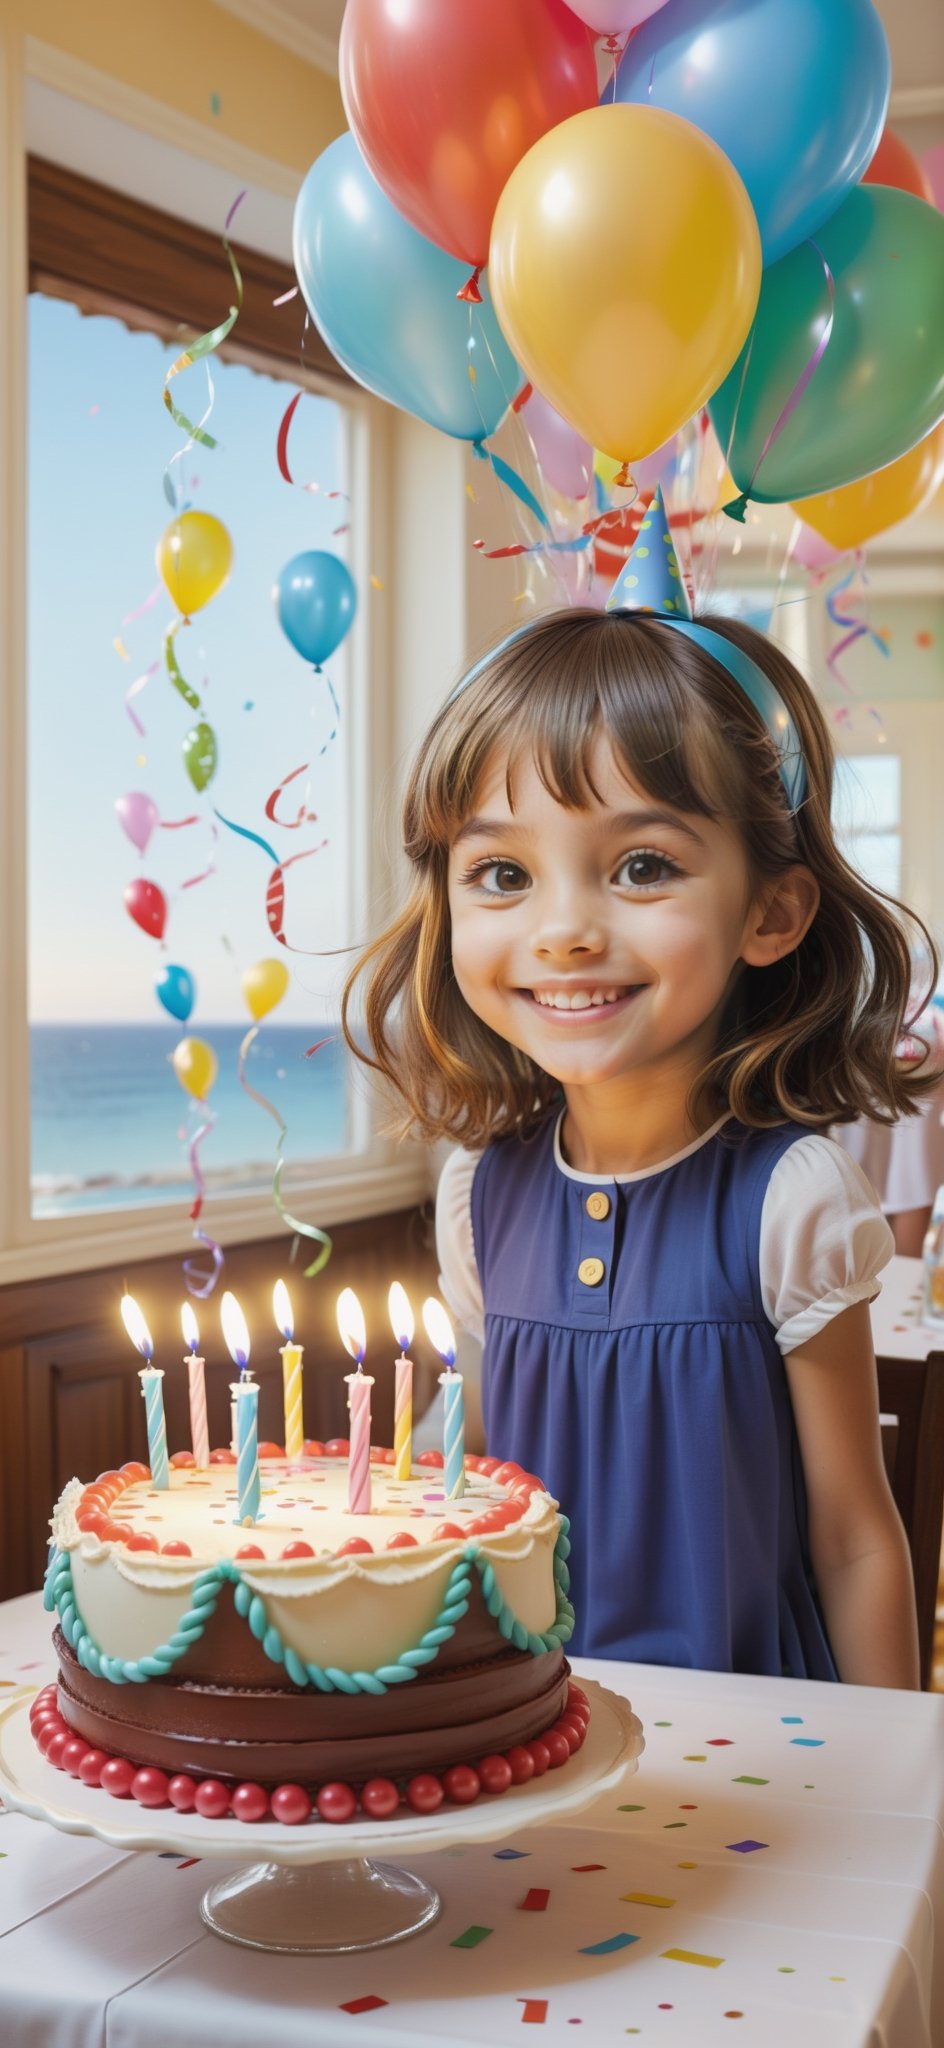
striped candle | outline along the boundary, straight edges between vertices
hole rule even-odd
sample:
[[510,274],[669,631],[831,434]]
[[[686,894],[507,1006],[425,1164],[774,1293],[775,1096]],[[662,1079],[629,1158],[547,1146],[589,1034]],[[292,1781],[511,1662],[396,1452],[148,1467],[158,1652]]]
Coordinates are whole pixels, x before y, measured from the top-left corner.
[[356,1372],[346,1376],[350,1422],[349,1474],[348,1485],[348,1509],[351,1514],[371,1514],[370,1440],[371,1420],[371,1390],[375,1381],[359,1367]]
[[166,1490],[169,1486],[169,1472],[162,1387],[163,1371],[149,1364],[138,1373],[145,1402],[149,1458],[153,1487]]
[[302,1457],[304,1439],[302,1399],[302,1365],[303,1347],[293,1342],[287,1342],[280,1350],[283,1372],[283,1392],[285,1449],[288,1460]]
[[463,1376],[451,1368],[439,1376],[439,1383],[444,1391],[444,1492],[447,1500],[463,1497],[465,1490],[464,1441],[464,1391]]
[[237,1425],[237,1462],[238,1524],[253,1524],[259,1519],[261,1493],[258,1454],[258,1411],[259,1389],[258,1384],[247,1378],[241,1378],[239,1382],[231,1384],[230,1391],[235,1400]]
[[189,1344],[190,1350],[184,1361],[188,1370],[189,1399],[192,1447],[195,1463],[198,1469],[206,1469],[209,1465],[209,1445],[206,1404],[204,1361],[197,1353],[199,1333],[195,1315],[190,1303],[186,1302],[181,1307],[181,1325],[185,1341]]
[[394,1334],[400,1344],[400,1355],[395,1364],[395,1428],[394,1432],[395,1476],[398,1481],[409,1481],[412,1468],[412,1365],[407,1353],[414,1334],[413,1313],[405,1291],[399,1282],[393,1282],[388,1292],[388,1310]]

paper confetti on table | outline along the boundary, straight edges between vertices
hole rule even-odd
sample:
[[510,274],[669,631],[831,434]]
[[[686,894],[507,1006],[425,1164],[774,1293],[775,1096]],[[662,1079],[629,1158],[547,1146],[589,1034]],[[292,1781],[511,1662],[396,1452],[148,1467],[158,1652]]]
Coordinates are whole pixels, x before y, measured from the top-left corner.
[[476,1947],[488,1938],[494,1930],[492,1928],[473,1924],[451,1942],[451,1946],[464,1949],[471,1949]]
[[803,1721],[803,1717],[798,1715],[785,1715],[781,1717],[781,1723],[793,1725],[797,1724],[801,1725]]
[[572,1871],[579,1874],[604,1870],[606,1866],[595,1863],[579,1866],[571,1866]]
[[642,1812],[646,1810],[643,1805],[635,1804],[623,1804],[617,1807],[617,1811],[624,1812]]
[[731,1738],[708,1738],[707,1741],[708,1746],[734,1746]]
[[704,1754],[691,1754],[683,1757],[682,1761],[702,1762],[707,1760]]
[[509,1860],[523,1858],[529,1856],[532,1852],[523,1852],[513,1848],[504,1848],[494,1853],[496,1860]]
[[708,1968],[716,1968],[722,1965],[725,1959],[678,1948],[671,1948],[662,1952],[662,1958]]
[[550,1893],[548,1889],[542,1888],[531,1888],[519,1905],[520,1911],[543,1912],[547,1909]]
[[822,1746],[824,1739],[801,1737],[791,1738],[791,1746],[817,1747]]
[[543,2024],[546,2020],[548,2001],[540,1999],[519,1999],[518,2002],[522,2003],[524,2008],[521,2017],[523,2023],[530,2023]]
[[732,1779],[731,1783],[742,1784],[748,1784],[758,1786],[762,1786],[770,1783],[769,1779],[762,1777],[743,1774]]
[[629,1892],[620,1896],[622,1902],[627,1902],[661,1908],[670,1908],[677,1902],[672,1898],[641,1892]]
[[369,1995],[341,2003],[339,2009],[353,2015],[356,2015],[383,2007],[389,2004],[387,2000],[375,1995]]
[[598,1943],[581,1948],[578,1953],[586,1955],[602,1955],[614,1953],[631,1945],[641,1938],[637,1935],[626,1932],[620,1932]]
[[748,1853],[769,1847],[766,1843],[751,1839],[725,1845],[728,1849],[743,1853]]

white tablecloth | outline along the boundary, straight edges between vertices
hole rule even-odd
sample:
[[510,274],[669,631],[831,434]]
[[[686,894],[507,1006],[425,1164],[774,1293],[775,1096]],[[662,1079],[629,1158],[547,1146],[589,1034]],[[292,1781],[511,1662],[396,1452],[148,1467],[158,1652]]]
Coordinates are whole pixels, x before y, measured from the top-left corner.
[[944,1329],[928,1325],[922,1321],[923,1305],[923,1268],[921,1259],[894,1256],[880,1274],[881,1292],[870,1305],[874,1349],[877,1356],[924,1359],[933,1350],[944,1350]]
[[[578,1668],[631,1698],[645,1725],[647,1747],[637,1775],[569,1825],[520,1830],[507,1841],[419,1857],[414,1866],[442,1892],[444,1912],[432,1929],[396,1948],[314,1960],[238,1949],[204,1929],[197,1910],[203,1890],[228,1867],[147,1852],[129,1855],[9,1812],[0,1827],[0,2034],[17,2048],[310,2048],[337,2043],[386,2048],[517,2044],[522,2024],[540,2026],[539,2045],[617,2042],[635,2034],[651,2048],[938,2048],[944,2038],[944,1698],[864,1689],[590,1662]],[[0,1608],[0,1699],[50,1676],[49,1619],[34,1595]],[[250,1827],[244,1859],[255,1860]]]

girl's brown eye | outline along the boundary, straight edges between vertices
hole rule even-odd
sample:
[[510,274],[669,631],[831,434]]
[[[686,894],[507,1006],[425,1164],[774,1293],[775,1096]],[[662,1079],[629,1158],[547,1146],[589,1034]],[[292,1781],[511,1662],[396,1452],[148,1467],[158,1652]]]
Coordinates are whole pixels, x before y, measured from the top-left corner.
[[617,870],[616,879],[623,884],[638,889],[660,885],[677,872],[675,865],[665,854],[654,851],[638,851],[624,858]]

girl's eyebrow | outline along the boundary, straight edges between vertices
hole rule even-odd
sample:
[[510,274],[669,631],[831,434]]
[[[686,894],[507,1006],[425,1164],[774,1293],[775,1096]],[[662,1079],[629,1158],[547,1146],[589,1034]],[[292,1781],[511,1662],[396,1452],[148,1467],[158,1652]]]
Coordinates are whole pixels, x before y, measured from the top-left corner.
[[[702,847],[705,843],[700,834],[676,812],[654,808],[643,808],[608,815],[604,829],[609,833],[633,832],[656,826],[662,826],[682,833]],[[495,820],[473,814],[463,825],[457,833],[453,842],[454,847],[473,837],[499,838],[513,836],[528,836],[528,828],[511,819]]]

